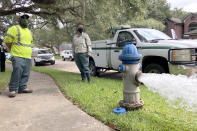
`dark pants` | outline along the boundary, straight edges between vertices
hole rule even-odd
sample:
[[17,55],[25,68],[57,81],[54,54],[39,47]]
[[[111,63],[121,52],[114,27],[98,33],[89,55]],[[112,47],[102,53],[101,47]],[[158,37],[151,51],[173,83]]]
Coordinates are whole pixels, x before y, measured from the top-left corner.
[[5,62],[6,58],[5,57],[5,53],[4,52],[0,52],[0,64],[1,72],[5,72]]
[[29,78],[30,72],[31,63],[31,59],[23,58],[14,56],[14,58],[13,56],[11,60],[12,62],[13,70],[10,81],[9,86],[9,91],[23,91],[26,87],[27,89],[27,83]]
[[85,80],[86,76],[87,76],[89,83],[90,81],[90,77],[89,62],[89,55],[88,57],[87,53],[76,53],[74,57],[75,61],[76,64],[81,73],[82,80]]

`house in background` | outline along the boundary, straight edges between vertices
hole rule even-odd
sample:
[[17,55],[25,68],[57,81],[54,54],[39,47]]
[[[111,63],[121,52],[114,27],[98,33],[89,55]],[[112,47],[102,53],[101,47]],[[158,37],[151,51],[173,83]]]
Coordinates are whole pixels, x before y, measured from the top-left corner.
[[185,34],[186,35],[188,35],[190,39],[197,39],[197,29],[193,30]]
[[59,46],[59,53],[61,57],[61,55],[63,50],[72,50],[72,44],[70,43],[61,43],[63,44]]
[[181,19],[177,18],[172,18],[168,19],[167,23],[166,24],[167,29],[167,33],[171,38],[172,36],[171,29],[175,29],[174,30],[176,34],[178,39],[180,39],[184,38],[188,36],[188,38],[194,38],[196,39],[197,37],[193,37],[197,34],[191,31],[197,30],[197,13],[192,13],[187,15]]

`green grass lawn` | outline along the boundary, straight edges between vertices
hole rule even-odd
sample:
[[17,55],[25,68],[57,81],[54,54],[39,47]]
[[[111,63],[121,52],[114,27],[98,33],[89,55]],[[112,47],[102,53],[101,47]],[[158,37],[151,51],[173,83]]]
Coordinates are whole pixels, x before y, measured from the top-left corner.
[[12,64],[12,62],[10,60],[6,59],[6,63],[8,64]]
[[57,55],[56,57],[55,55],[55,59],[61,59],[61,56]]
[[1,89],[7,85],[9,81],[11,73],[11,71],[7,69],[6,68],[6,72],[0,72],[0,89]]
[[118,106],[119,101],[122,99],[122,89],[123,85],[121,80],[116,80],[106,79],[93,77],[93,82],[91,85],[82,82],[79,74],[71,73],[40,67],[33,67],[33,70],[41,72],[46,73],[53,77],[53,78],[59,86],[62,92],[68,97],[83,110],[92,116],[98,119],[107,125],[115,126],[116,129],[126,131],[163,131],[167,130],[172,131],[176,130],[177,131],[197,130],[197,119],[196,114],[190,112],[184,111],[186,110],[180,108],[176,109],[168,105],[164,98],[161,98],[158,93],[154,93],[146,88],[146,87],[142,85],[140,86],[141,92],[141,98],[144,100],[145,104],[142,109],[128,112],[126,115],[117,115],[113,113],[113,109]]

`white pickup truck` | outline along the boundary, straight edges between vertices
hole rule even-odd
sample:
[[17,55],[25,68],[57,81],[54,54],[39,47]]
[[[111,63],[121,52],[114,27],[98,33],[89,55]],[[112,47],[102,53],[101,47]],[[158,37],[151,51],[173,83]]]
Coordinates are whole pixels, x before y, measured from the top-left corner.
[[[91,58],[90,56],[90,69],[92,75],[99,75],[100,72],[108,70],[117,70],[119,65],[122,63],[119,59],[119,55],[122,53],[122,49],[125,44],[130,41],[137,47],[139,54],[142,54],[142,59],[140,60],[142,67],[142,71],[145,73],[173,73],[172,71],[178,72],[179,67],[195,66],[196,62],[197,48],[197,41],[191,40],[174,40],[165,34],[159,31],[154,29],[139,28],[127,29],[117,30],[115,34],[113,39],[111,40],[92,41],[92,45],[93,53]],[[185,66],[178,66],[183,65]]]

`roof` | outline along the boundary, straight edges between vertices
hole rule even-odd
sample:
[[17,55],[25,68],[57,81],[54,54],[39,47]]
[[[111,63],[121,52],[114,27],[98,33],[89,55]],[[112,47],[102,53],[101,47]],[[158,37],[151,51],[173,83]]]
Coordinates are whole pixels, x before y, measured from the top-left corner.
[[64,44],[60,45],[59,50],[62,50],[60,51],[65,50],[72,50],[72,46],[71,48],[72,44],[70,43],[62,43]]
[[178,24],[180,24],[184,23],[185,20],[189,17],[193,16],[197,16],[197,13],[191,13],[186,15],[182,18],[183,19],[175,18],[173,17],[168,19],[168,20]]
[[196,29],[194,30],[193,30],[187,33],[185,33],[186,35],[197,34],[197,29]]
[[184,16],[181,20],[183,22],[189,17],[195,15],[197,15],[197,13],[191,13],[189,14]]
[[169,19],[171,21],[178,24],[182,24],[184,22],[182,20],[178,18],[173,18],[173,17]]

